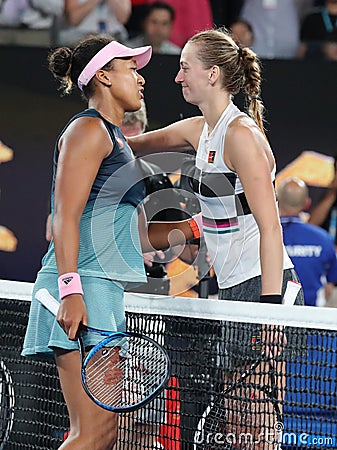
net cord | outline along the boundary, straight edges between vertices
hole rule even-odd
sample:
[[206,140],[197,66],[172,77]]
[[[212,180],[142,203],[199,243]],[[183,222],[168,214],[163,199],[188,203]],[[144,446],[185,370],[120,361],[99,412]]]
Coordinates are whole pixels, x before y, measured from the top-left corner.
[[[337,330],[337,308],[276,305],[255,303],[253,308],[247,307],[247,302],[206,299],[145,294],[125,292],[125,307],[127,312],[139,314],[162,315],[224,321],[277,325],[312,329]],[[33,283],[7,280],[0,280],[0,298],[28,301],[31,301]]]

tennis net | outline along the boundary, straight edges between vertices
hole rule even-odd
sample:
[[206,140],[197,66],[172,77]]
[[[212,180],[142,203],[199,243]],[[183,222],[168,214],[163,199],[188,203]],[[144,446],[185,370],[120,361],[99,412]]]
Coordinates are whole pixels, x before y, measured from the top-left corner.
[[[164,392],[140,410],[120,417],[117,450],[147,449],[194,450],[227,449],[308,449],[337,448],[337,309],[258,304],[131,293],[126,293],[127,330],[145,334],[155,339],[167,349],[172,363],[171,378]],[[32,284],[0,280],[0,450],[35,449],[57,449],[67,436],[68,419],[54,363],[24,358],[20,356],[28,315]]]

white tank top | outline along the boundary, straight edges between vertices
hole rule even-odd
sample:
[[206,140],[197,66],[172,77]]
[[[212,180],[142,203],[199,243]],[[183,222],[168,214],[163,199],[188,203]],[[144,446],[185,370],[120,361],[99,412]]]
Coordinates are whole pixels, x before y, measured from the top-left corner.
[[[240,181],[236,173],[229,169],[223,159],[225,138],[228,125],[239,116],[249,117],[231,102],[221,116],[212,132],[208,134],[208,125],[205,123],[199,142],[196,159],[196,172],[192,182],[194,191],[200,201],[203,220],[203,226],[205,239],[218,281],[219,288],[223,289],[236,285],[253,277],[261,275],[260,254],[259,244],[260,236],[257,224],[250,210]],[[293,265],[284,248],[284,268],[291,268]],[[271,172],[272,182],[275,177],[275,169]]]

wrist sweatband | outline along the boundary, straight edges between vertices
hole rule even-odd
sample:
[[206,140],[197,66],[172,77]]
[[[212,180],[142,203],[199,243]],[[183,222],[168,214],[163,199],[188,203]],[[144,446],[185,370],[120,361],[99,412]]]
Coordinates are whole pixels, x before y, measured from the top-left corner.
[[58,283],[60,298],[62,299],[67,296],[73,294],[82,294],[83,296],[83,291],[79,274],[74,272],[69,272],[71,273],[66,273],[58,277]]
[[203,230],[202,217],[202,213],[201,213],[194,215],[189,221],[188,219],[188,223],[192,231],[193,235],[194,238],[197,239],[203,236]]
[[260,303],[278,304],[282,304],[282,295],[272,294],[270,295],[261,295],[260,298]]

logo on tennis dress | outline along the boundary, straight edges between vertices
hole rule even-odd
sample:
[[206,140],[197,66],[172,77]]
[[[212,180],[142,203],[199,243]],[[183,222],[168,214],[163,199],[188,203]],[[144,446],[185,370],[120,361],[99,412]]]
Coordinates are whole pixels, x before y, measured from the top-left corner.
[[210,150],[208,153],[208,163],[214,163],[216,152],[215,150]]
[[68,278],[63,278],[62,281],[65,285],[68,285],[73,279],[73,277],[66,277]]

